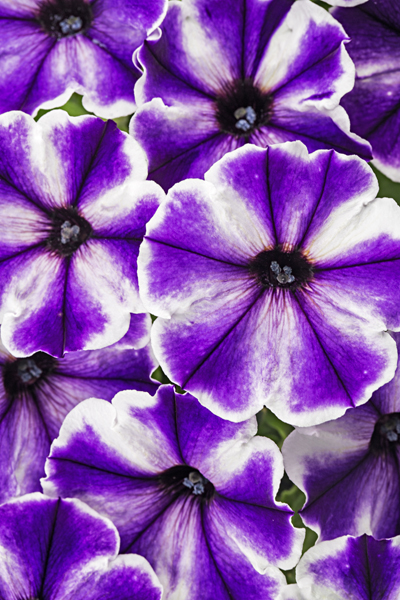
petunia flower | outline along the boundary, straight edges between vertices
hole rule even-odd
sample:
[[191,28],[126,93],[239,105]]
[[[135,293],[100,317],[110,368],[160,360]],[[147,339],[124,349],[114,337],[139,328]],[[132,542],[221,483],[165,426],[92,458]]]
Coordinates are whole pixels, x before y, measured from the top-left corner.
[[290,585],[283,591],[277,600],[397,600],[400,596],[400,536],[387,540],[376,540],[372,537],[364,535],[357,538],[346,536],[330,541],[323,542],[309,549],[301,559],[296,569],[296,578],[299,585]]
[[374,391],[393,377],[397,358],[396,346],[387,329],[400,328],[400,209],[392,199],[375,199],[378,188],[375,176],[363,160],[329,151],[318,151],[309,155],[301,141],[263,149],[249,145],[227,155],[209,170],[204,180],[189,180],[175,185],[147,227],[138,262],[142,300],[150,313],[159,316],[152,327],[152,344],[157,358],[169,378],[198,397],[201,403],[223,418],[239,421],[257,413],[265,404],[285,422],[297,425],[310,425],[340,416],[350,407],[365,403]]
[[[369,401],[363,406],[348,410],[340,419],[314,427],[296,429],[284,442],[283,450],[286,469],[291,479],[306,493],[307,501],[301,513],[306,524],[318,531],[322,539],[331,539],[347,534],[353,535],[370,534],[377,538],[392,537],[400,534],[400,370],[398,365],[394,379],[374,393]],[[393,334],[399,350],[400,346],[400,334]]]
[[118,0],[0,0],[0,61],[2,67],[0,77],[0,112],[19,110],[35,115],[40,107],[48,109],[63,105],[74,91],[83,95],[83,105],[87,110],[105,118],[112,118],[131,114],[135,108],[133,87],[142,72],[133,64],[132,57],[134,52],[162,21],[167,7],[166,0],[139,1]]
[[162,26],[162,37],[158,42],[147,41],[137,55],[145,72],[134,88],[139,109],[131,121],[131,133],[140,141],[149,158],[149,176],[167,189],[177,182],[189,177],[201,177],[224,154],[249,142],[263,147],[280,142],[302,140],[310,151],[332,147],[342,152],[371,158],[369,143],[350,133],[347,114],[339,104],[341,97],[351,90],[354,84],[354,67],[345,49],[348,39],[342,27],[325,10],[306,0],[252,0],[240,1],[220,0],[169,1],[169,9]]
[[72,119],[63,111],[52,111],[37,122],[23,113],[13,112],[0,116],[0,215],[2,226],[0,245],[0,313],[3,343],[14,356],[26,356],[41,350],[59,358],[66,352],[100,348],[113,344],[124,336],[129,326],[131,313],[145,313],[138,291],[136,260],[146,223],[156,210],[163,196],[162,190],[153,182],[146,182],[147,166],[143,152],[132,138],[117,129],[115,124],[88,116]]
[[134,389],[155,394],[158,385],[150,376],[156,365],[150,346],[143,343],[149,330],[149,315],[132,315],[131,327],[127,335],[113,346],[100,350],[70,353],[58,360],[42,352],[38,352],[26,358],[16,358],[10,355],[0,342],[0,503],[23,494],[42,490],[39,481],[44,474],[44,463],[49,453],[51,442],[57,437],[61,425],[67,413],[80,402],[91,397],[100,397],[110,401],[119,390]]
[[354,89],[342,99],[342,103],[349,115],[352,129],[370,142],[375,165],[387,176],[395,181],[400,182],[400,69],[400,5],[392,0],[369,0],[366,4],[352,9],[335,9],[333,14],[342,24],[351,38],[351,42],[348,47],[349,53],[356,66],[356,77]]
[[162,588],[150,565],[143,557],[131,554],[118,557],[119,543],[118,532],[112,523],[78,500],[52,500],[36,492],[0,506],[0,597],[5,600],[23,599],[36,600],[96,600],[103,598],[110,600],[161,600]]
[[100,400],[88,400],[78,406],[68,415],[52,448],[46,467],[47,478],[42,483],[45,493],[51,496],[78,497],[115,523],[121,537],[121,553],[136,552],[149,559],[164,588],[164,600],[274,600],[285,583],[282,574],[276,567],[288,569],[295,565],[300,555],[304,531],[293,528],[290,522],[291,512],[288,507],[274,500],[283,472],[282,457],[276,445],[269,439],[257,436],[256,418],[237,425],[220,419],[202,407],[193,396],[175,394],[173,386],[161,386],[154,397],[142,392],[119,392],[111,404]]

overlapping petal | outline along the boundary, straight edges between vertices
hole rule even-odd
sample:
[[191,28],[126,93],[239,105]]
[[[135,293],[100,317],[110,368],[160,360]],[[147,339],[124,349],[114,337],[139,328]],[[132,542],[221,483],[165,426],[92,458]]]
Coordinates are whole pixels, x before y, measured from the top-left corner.
[[39,481],[44,473],[44,465],[52,441],[58,435],[60,427],[67,413],[81,401],[94,396],[102,397],[110,401],[119,390],[136,389],[154,394],[159,386],[150,376],[156,365],[151,348],[142,343],[148,341],[150,325],[149,315],[132,315],[130,331],[120,342],[106,349],[67,354],[63,359],[56,360],[43,354],[35,354],[27,359],[16,359],[0,344],[0,457],[1,469],[0,502],[41,489]]
[[[366,402],[373,392],[393,376],[396,363],[396,348],[386,328],[397,329],[400,325],[398,306],[400,272],[400,211],[393,200],[375,198],[377,183],[370,169],[359,159],[321,150],[309,156],[304,146],[297,142],[272,147],[267,150],[247,146],[221,159],[205,176],[206,182],[190,180],[176,185],[149,224],[139,257],[139,277],[143,300],[148,310],[160,317],[153,326],[152,337],[156,355],[169,378],[197,395],[202,403],[221,417],[239,421],[256,413],[265,403],[285,421],[300,425],[321,422],[342,415],[346,409]],[[311,277],[306,283],[289,290],[273,284],[265,284],[254,275],[254,260],[263,253],[278,252],[282,265],[300,250]]]
[[[177,395],[171,386],[162,386],[154,398],[142,393],[123,392],[114,397],[113,406],[99,400],[88,400],[71,412],[64,422],[59,438],[53,445],[46,469],[47,477],[42,482],[45,493],[51,496],[78,497],[112,519],[120,532],[122,552],[136,551],[149,559],[165,588],[166,598],[213,598],[218,591],[222,598],[240,598],[244,592],[251,598],[274,598],[284,583],[274,566],[292,567],[300,553],[303,534],[290,525],[291,511],[273,500],[283,473],[280,452],[270,440],[255,437],[256,421],[235,424],[220,419],[202,407],[191,395]],[[215,487],[210,498],[191,494],[178,477],[182,469],[184,473],[195,469]]]
[[378,168],[394,181],[400,181],[400,147],[398,142],[400,123],[400,99],[398,87],[399,73],[398,65],[400,30],[400,12],[396,3],[385,0],[376,0],[351,9],[339,8],[333,11],[334,16],[343,26],[351,38],[348,48],[350,55],[356,66],[356,78],[354,90],[344,98],[342,103],[350,117],[352,129],[371,143],[374,161]]
[[[307,501],[301,513],[306,524],[318,531],[321,539],[332,539],[345,534],[358,535],[363,533],[372,534],[377,538],[392,537],[400,533],[400,517],[398,499],[400,492],[400,473],[399,469],[400,451],[394,426],[394,437],[392,442],[385,436],[392,421],[395,425],[400,409],[399,383],[400,373],[398,368],[394,379],[376,391],[365,405],[347,411],[343,417],[314,427],[298,428],[285,440],[283,447],[285,466],[290,478],[306,493]],[[400,341],[398,333],[393,335],[398,347]],[[386,430],[385,423],[389,424]]]
[[145,559],[131,555],[118,558],[119,542],[118,534],[112,523],[78,500],[54,500],[37,493],[0,506],[0,593],[5,600],[17,597],[33,598],[43,595],[52,600],[60,600],[73,594],[78,598],[94,600],[107,591],[109,598],[128,600],[159,600],[161,596],[161,587],[153,571]]
[[[357,538],[346,536],[319,544],[307,551],[300,561],[296,571],[301,600],[322,600],[326,598],[334,598],[338,600],[360,600],[368,597],[372,600],[384,598],[388,600],[397,600],[400,590],[400,579],[399,575],[400,555],[399,551],[400,537],[389,540],[376,540],[372,537],[364,535]],[[299,597],[289,594],[283,597],[292,600]]]

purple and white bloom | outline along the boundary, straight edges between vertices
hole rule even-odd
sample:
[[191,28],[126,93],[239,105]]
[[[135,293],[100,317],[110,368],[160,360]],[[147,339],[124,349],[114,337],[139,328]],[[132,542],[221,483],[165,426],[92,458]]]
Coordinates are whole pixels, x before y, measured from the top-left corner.
[[[283,449],[286,470],[291,480],[305,492],[307,500],[301,514],[305,523],[318,532],[322,539],[331,539],[348,534],[352,535],[371,534],[376,538],[392,537],[400,534],[400,369],[399,364],[394,379],[374,393],[365,405],[349,410],[339,419],[318,426],[295,429],[284,442]],[[393,334],[400,350],[400,334]]]
[[224,154],[249,142],[263,147],[280,142],[302,140],[310,151],[323,148],[333,148],[348,154],[357,154],[367,159],[371,158],[369,143],[350,133],[348,116],[339,104],[341,97],[352,89],[355,75],[354,66],[345,48],[348,38],[341,26],[324,10],[308,0],[247,0],[243,2],[227,0],[187,0],[169,2],[168,13],[162,25],[162,36],[160,41],[147,41],[137,54],[145,72],[135,87],[135,96],[139,109],[131,121],[131,133],[140,141],[149,158],[149,176],[167,189],[177,182],[189,177],[201,177]]
[[45,493],[53,497],[78,497],[114,522],[121,536],[121,553],[136,552],[148,559],[164,587],[164,600],[275,600],[286,580],[276,567],[292,568],[300,557],[304,531],[293,527],[290,521],[292,513],[288,507],[274,501],[283,472],[283,461],[277,446],[270,440],[256,435],[256,418],[237,424],[222,420],[200,405],[194,397],[175,393],[173,386],[161,386],[154,397],[142,392],[119,392],[111,404],[97,399],[90,399],[77,406],[66,418],[46,464],[47,479],[41,480]]
[[375,165],[387,176],[395,181],[400,182],[400,13],[400,4],[394,0],[369,0],[366,4],[352,9],[335,9],[333,13],[352,39],[348,47],[349,53],[356,66],[356,77],[354,89],[344,97],[342,103],[349,115],[352,129],[370,142]]
[[296,569],[297,586],[288,586],[277,600],[398,600],[400,596],[400,536],[390,540],[376,540],[372,537],[364,535],[357,538],[346,536],[330,541],[320,543],[308,550],[301,559]]
[[149,344],[143,347],[143,335],[149,332],[148,315],[132,315],[132,323],[128,334],[119,342],[105,349],[70,353],[60,360],[42,352],[38,352],[26,358],[14,358],[0,345],[0,503],[29,492],[41,491],[40,478],[44,476],[44,465],[50,449],[51,442],[57,437],[61,425],[67,413],[80,402],[91,397],[100,397],[110,401],[119,390],[134,389],[155,394],[159,384],[149,376],[156,366]]
[[386,330],[400,328],[400,210],[394,200],[375,198],[378,188],[376,179],[368,165],[361,159],[323,150],[309,155],[301,141],[261,149],[250,144],[227,155],[211,168],[203,180],[188,180],[175,185],[147,227],[138,262],[142,299],[150,313],[159,316],[152,328],[152,343],[157,358],[169,378],[197,396],[201,403],[223,418],[240,421],[253,415],[266,405],[285,422],[298,425],[310,425],[340,416],[349,408],[366,402],[374,391],[393,377],[397,358],[396,344]]
[[161,600],[162,588],[157,577],[147,561],[143,557],[131,554],[118,557],[119,545],[118,532],[110,520],[100,516],[92,509],[79,500],[58,500],[47,498],[38,492],[0,506],[0,597],[5,600],[23,599],[36,600],[40,599],[53,600],[97,600],[105,598],[109,600]]
[[147,167],[145,156],[137,143],[129,136],[118,130],[115,123],[87,116],[72,119],[63,110],[47,113],[37,124],[31,117],[20,112],[11,112],[0,117],[0,214],[2,229],[0,244],[0,314],[3,343],[14,356],[26,356],[38,351],[43,351],[57,357],[72,351],[97,349],[113,344],[125,335],[130,323],[130,314],[146,312],[139,297],[137,278],[137,256],[147,222],[155,212],[165,193],[156,183],[146,181]]
[[167,0],[136,0],[44,0],[0,0],[0,59],[2,68],[0,75],[0,113],[18,109],[33,115],[41,108],[50,109],[65,103],[73,92],[82,94],[84,108],[104,118],[112,118],[131,114],[135,108],[133,86],[142,73],[133,63],[133,53],[163,20],[167,6]]

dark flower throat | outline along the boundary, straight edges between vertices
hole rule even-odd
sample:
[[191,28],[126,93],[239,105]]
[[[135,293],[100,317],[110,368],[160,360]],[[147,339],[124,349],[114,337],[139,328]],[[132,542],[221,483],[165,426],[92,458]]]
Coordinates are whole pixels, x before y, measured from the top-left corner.
[[56,252],[61,256],[68,257],[72,255],[82,244],[88,240],[92,233],[92,228],[88,221],[78,213],[77,209],[72,206],[67,208],[61,208],[53,210],[51,229],[47,241],[47,246],[49,250]]
[[375,424],[374,431],[370,443],[370,449],[376,454],[386,453],[389,450],[394,450],[400,443],[400,413],[391,413],[382,416]]
[[50,35],[57,38],[63,38],[68,37],[82,33],[90,27],[93,17],[91,5],[83,0],[44,0],[40,5],[38,16],[37,18],[44,30]]
[[27,358],[19,358],[11,362],[6,363],[3,368],[3,383],[6,395],[12,401],[22,394],[32,389],[47,377],[54,369],[57,363],[56,359],[49,355],[43,352],[38,352]]
[[257,281],[260,286],[266,288],[281,288],[291,290],[295,290],[306,285],[313,277],[313,267],[298,248],[290,252],[283,252],[278,245],[275,249],[262,251],[250,262],[249,269],[250,273]]
[[201,501],[208,501],[212,499],[215,494],[215,490],[214,485],[201,474],[198,470],[187,465],[177,465],[163,472],[159,477],[160,485],[166,490],[178,496],[184,495],[188,496],[192,495]]
[[239,137],[247,138],[257,129],[268,123],[271,115],[272,101],[271,97],[262,92],[256,87],[251,79],[238,80],[226,86],[223,92],[217,97],[216,104],[216,117],[222,132]]

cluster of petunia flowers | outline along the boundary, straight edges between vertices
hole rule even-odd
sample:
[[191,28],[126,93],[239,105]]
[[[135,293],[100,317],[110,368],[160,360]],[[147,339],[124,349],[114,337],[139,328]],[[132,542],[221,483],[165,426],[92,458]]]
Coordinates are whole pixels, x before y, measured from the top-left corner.
[[[400,599],[400,208],[392,198],[377,198],[378,184],[368,160],[395,181],[400,181],[400,10],[395,0],[333,0],[331,12],[307,0],[0,0],[0,326],[0,600],[359,600]],[[300,514],[305,524],[318,533],[318,543],[302,556],[305,530],[292,524],[293,510],[275,498],[285,484],[283,471],[307,496]],[[280,449],[274,441],[257,433],[257,415],[265,407],[294,428]],[[95,113],[74,118],[58,108],[74,93],[82,94],[85,110]],[[127,135],[112,121],[135,112]],[[289,586],[283,572],[296,568],[296,583]],[[35,121],[39,108],[50,111]]]

